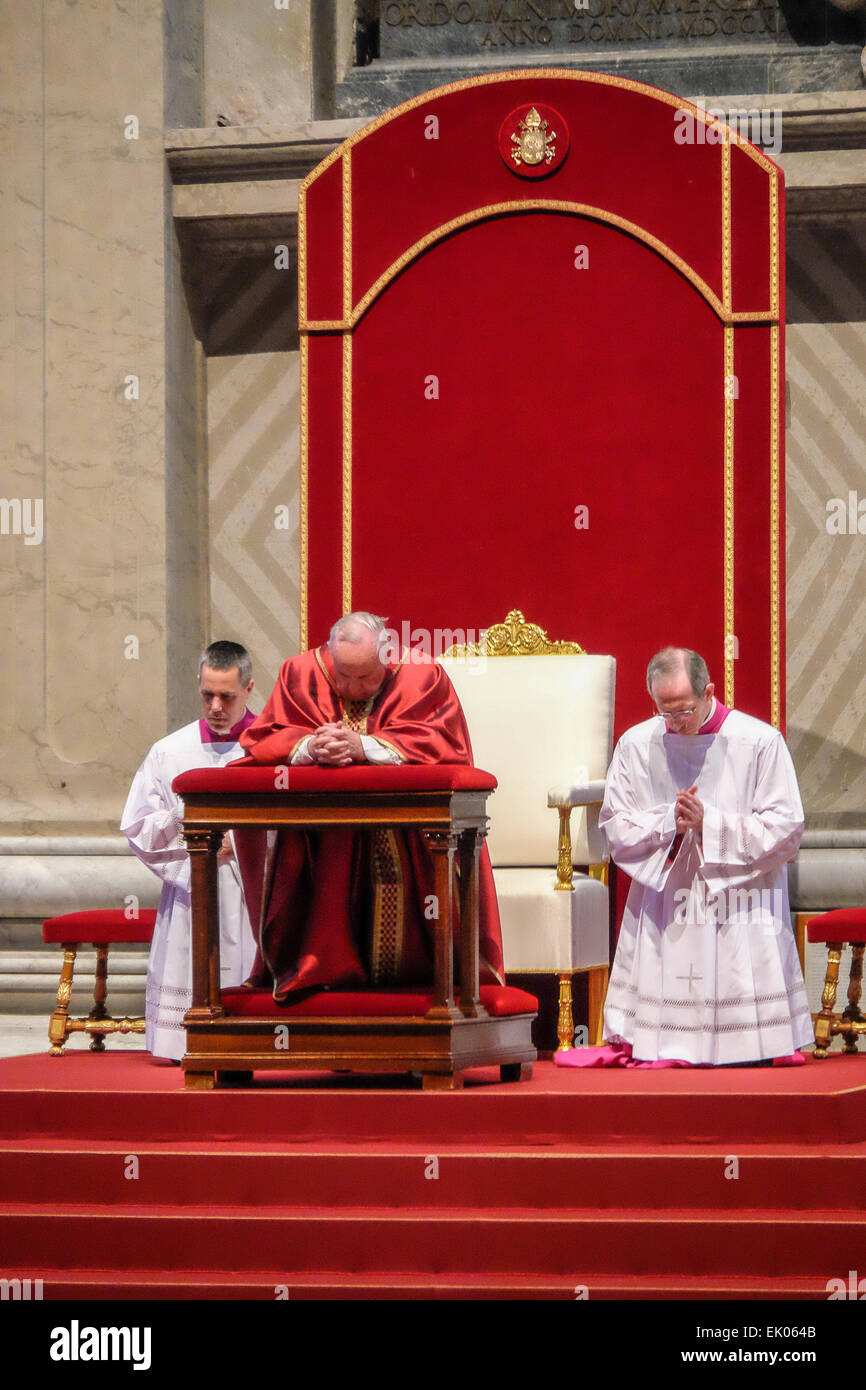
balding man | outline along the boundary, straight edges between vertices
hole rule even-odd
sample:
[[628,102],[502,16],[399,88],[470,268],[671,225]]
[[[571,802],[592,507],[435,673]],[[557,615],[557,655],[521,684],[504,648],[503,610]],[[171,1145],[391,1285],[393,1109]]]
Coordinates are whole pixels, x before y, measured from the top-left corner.
[[605,1036],[614,1049],[644,1063],[717,1065],[800,1060],[798,1049],[812,1041],[811,1019],[789,916],[786,865],[796,854],[803,828],[803,814],[794,767],[782,736],[771,726],[719,703],[704,660],[690,649],[666,648],[649,661],[646,684],[657,713],[622,736],[609,769],[600,820],[614,860],[632,879],[606,1001]]
[[[239,855],[252,923],[260,947],[251,982],[272,985],[275,999],[286,1000],[299,989],[327,986],[348,987],[431,983],[433,966],[431,903],[434,890],[432,861],[419,832],[381,829],[365,833],[347,831],[283,832],[268,844],[262,832],[238,832]],[[239,739],[249,762],[276,765],[316,764],[338,768],[356,764],[473,763],[465,716],[443,667],[428,659],[392,660],[384,618],[358,611],[336,621],[327,644],[285,662],[264,711]],[[480,957],[483,980],[502,983],[501,936],[492,874],[485,848],[480,864]]]

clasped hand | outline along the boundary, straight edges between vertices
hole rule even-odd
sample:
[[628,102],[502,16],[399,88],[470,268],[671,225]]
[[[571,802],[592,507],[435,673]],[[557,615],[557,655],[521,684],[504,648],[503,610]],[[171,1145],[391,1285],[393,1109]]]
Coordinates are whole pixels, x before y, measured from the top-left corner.
[[311,736],[308,746],[309,755],[316,763],[327,766],[347,766],[353,763],[366,761],[364,750],[359,734],[341,724],[324,724]]
[[677,795],[675,810],[676,824],[676,831],[680,834],[690,830],[700,832],[702,828],[704,809],[703,804],[696,795],[697,784],[688,789],[680,790]]
[[234,857],[234,853],[230,833],[226,832],[223,836],[220,848],[217,854],[217,862],[220,867],[232,861]]

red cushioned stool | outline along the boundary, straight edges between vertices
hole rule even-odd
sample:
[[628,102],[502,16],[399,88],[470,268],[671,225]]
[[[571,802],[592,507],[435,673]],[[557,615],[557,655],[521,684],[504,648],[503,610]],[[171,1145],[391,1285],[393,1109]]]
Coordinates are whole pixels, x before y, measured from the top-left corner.
[[[114,1018],[106,1011],[108,950],[111,944],[150,943],[156,920],[156,910],[138,910],[136,918],[128,918],[123,910],[93,910],[70,913],[47,919],[43,923],[44,942],[61,944],[64,952],[56,1005],[49,1022],[50,1054],[56,1056],[64,1055],[64,1048],[71,1032],[82,1031],[91,1034],[90,1051],[104,1052],[104,1036],[109,1033],[144,1033],[145,1018]],[[68,1010],[77,951],[84,945],[92,945],[97,953],[94,986],[94,1006],[87,1018],[69,1018]]]
[[[844,1039],[844,1051],[849,1054],[858,1053],[857,1038],[860,1033],[866,1033],[866,1019],[860,1009],[864,945],[866,945],[866,908],[845,908],[830,911],[812,919],[807,926],[807,937],[810,942],[827,945],[828,961],[822,998],[822,1008],[815,1020],[815,1058],[825,1059],[833,1037],[840,1034]],[[834,1012],[842,947],[849,943],[852,948],[847,1007],[841,1014]]]

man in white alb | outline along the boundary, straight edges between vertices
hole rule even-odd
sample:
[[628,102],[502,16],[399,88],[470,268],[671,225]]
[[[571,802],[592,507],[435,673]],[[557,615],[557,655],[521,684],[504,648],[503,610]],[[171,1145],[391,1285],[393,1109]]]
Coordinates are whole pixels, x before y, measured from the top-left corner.
[[[185,1050],[184,1016],[191,1004],[191,966],[190,863],[181,832],[182,802],[172,790],[172,780],[182,772],[198,768],[221,766],[243,756],[237,738],[256,718],[245,706],[253,685],[250,659],[246,649],[233,641],[212,642],[200,658],[198,688],[204,717],[155,742],[135,776],[120,825],[136,855],[164,881],[148,965],[146,992],[146,1047],[153,1055],[179,1061]],[[218,854],[221,978],[223,987],[238,986],[246,979],[255,957],[255,946],[245,905],[240,875],[229,832]]]
[[613,859],[632,878],[604,1010],[604,1036],[614,1049],[639,1063],[710,1065],[803,1061],[797,1050],[813,1041],[811,1018],[789,916],[786,865],[795,857],[803,829],[803,813],[793,764],[781,734],[771,726],[717,702],[704,659],[688,649],[665,648],[648,663],[647,685],[658,714],[626,732],[617,745],[608,774],[600,819]]

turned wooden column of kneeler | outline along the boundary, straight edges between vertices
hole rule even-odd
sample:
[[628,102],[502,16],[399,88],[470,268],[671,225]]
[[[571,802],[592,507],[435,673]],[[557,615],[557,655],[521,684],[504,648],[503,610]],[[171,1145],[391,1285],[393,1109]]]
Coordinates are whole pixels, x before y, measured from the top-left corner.
[[[187,1087],[210,1088],[222,1073],[250,1073],[257,1069],[325,1069],[364,1072],[422,1072],[425,1088],[454,1087],[466,1068],[498,1064],[503,1080],[527,1076],[536,1055],[530,1036],[537,1001],[522,991],[491,985],[479,990],[478,871],[480,848],[487,828],[486,799],[497,783],[490,774],[466,766],[428,765],[386,768],[291,769],[289,790],[275,790],[274,768],[238,767],[183,773],[172,785],[184,802],[184,836],[191,858],[191,898],[193,929],[193,1004],[186,1016],[187,1048],[183,1063]],[[294,1005],[278,1005],[264,991],[220,990],[217,855],[224,831],[232,827],[297,830],[399,828],[421,830],[433,857],[439,917],[434,920],[434,969],[431,989],[325,990]],[[460,923],[459,995],[454,992],[454,936],[458,910]]]

